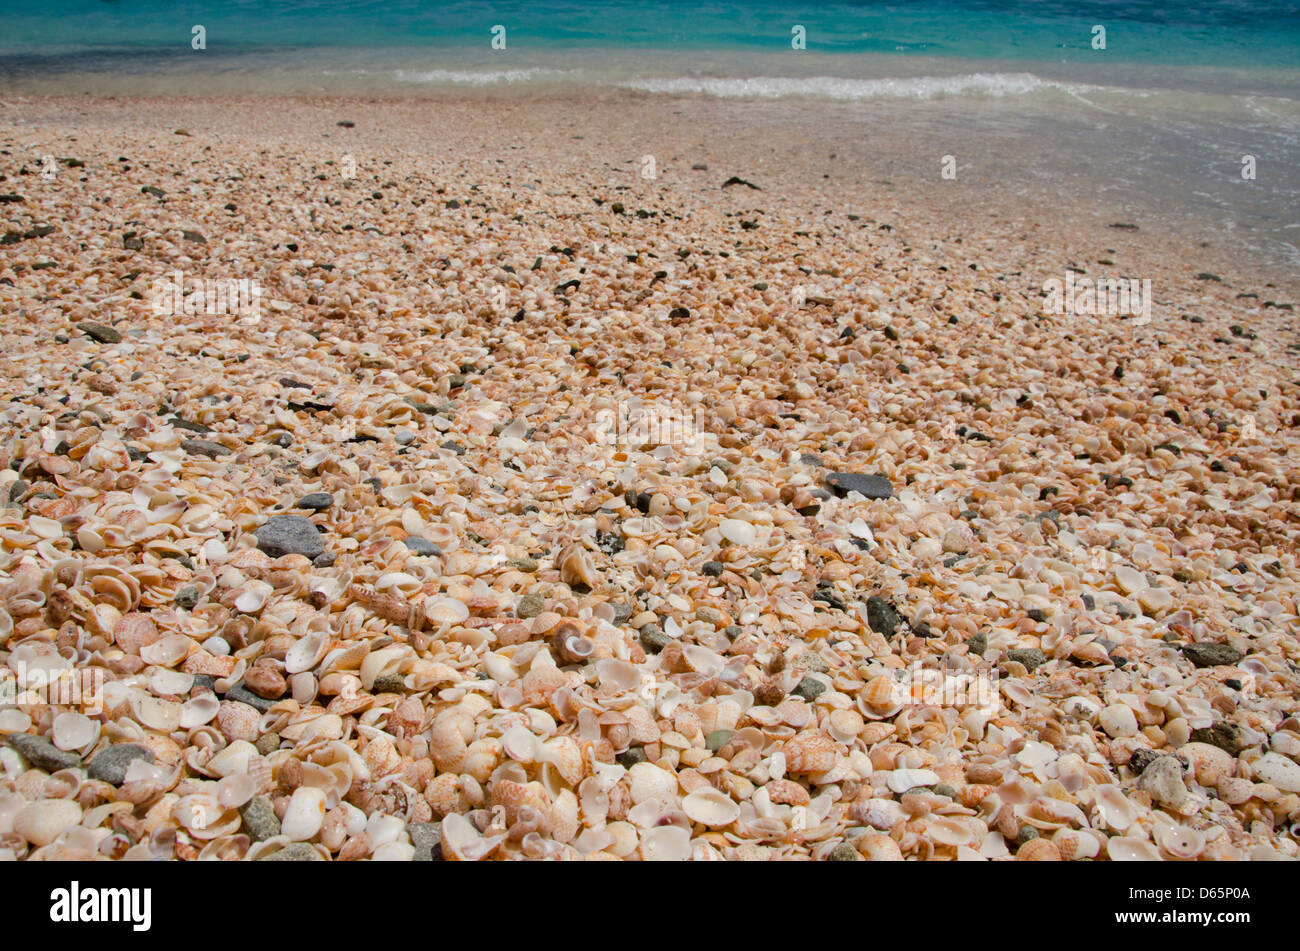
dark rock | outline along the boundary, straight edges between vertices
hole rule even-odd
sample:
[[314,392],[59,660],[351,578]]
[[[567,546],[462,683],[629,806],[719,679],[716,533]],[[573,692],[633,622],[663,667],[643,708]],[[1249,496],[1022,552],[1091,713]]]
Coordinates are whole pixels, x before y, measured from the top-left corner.
[[8,745],[22,755],[33,766],[50,774],[62,769],[76,769],[82,767],[82,760],[79,755],[58,749],[51,740],[43,736],[21,733],[9,734],[7,739]]
[[278,699],[263,698],[246,687],[242,680],[227,691],[224,696],[224,700],[228,701],[244,703],[253,707],[263,713],[267,712]]
[[735,176],[731,176],[720,186],[724,189],[736,185],[743,185],[755,190],[762,190],[760,187],[746,180]]
[[863,859],[855,847],[855,846],[847,842],[841,842],[835,846],[827,860],[828,861],[859,861]]
[[804,677],[795,688],[791,691],[791,695],[800,697],[809,702],[812,702],[826,690],[825,685],[816,679],[809,677]]
[[324,552],[324,545],[317,527],[305,517],[297,515],[275,515],[255,531],[259,549],[274,559],[289,554],[300,554],[312,559]]
[[616,756],[616,761],[621,765],[629,769],[638,763],[647,762],[647,757],[642,747],[638,746],[634,746]]
[[518,619],[529,619],[541,614],[545,607],[544,597],[539,593],[534,592],[522,596],[516,606],[515,614]]
[[120,743],[108,747],[97,755],[89,764],[88,771],[89,778],[109,783],[114,786],[122,786],[129,765],[136,760],[143,759],[150,763],[155,761],[154,754],[144,746],[132,743]]
[[893,487],[889,480],[881,475],[870,475],[854,473],[837,473],[826,476],[826,484],[841,497],[855,491],[870,499],[890,499],[893,494]]
[[150,185],[141,188],[141,193],[153,195],[155,198],[161,199],[166,195],[165,191],[159,187]]
[[1046,662],[1047,658],[1043,651],[1037,648],[1016,648],[1008,651],[1006,655],[1007,659],[1021,664],[1032,674],[1039,666]]
[[83,322],[76,325],[77,329],[81,331],[99,343],[116,344],[122,340],[121,333],[109,326],[92,322]]
[[1208,642],[1199,642],[1183,645],[1182,649],[1185,656],[1198,668],[1204,668],[1218,666],[1229,666],[1237,663],[1244,656],[1242,652],[1228,645]]
[[183,585],[176,593],[174,600],[177,605],[187,610],[192,610],[198,603],[201,596],[199,589],[196,585]]
[[442,552],[441,548],[434,543],[422,537],[416,536],[410,536],[404,540],[406,547],[415,554],[421,556],[440,556]]
[[675,640],[667,635],[656,624],[648,624],[639,629],[639,642],[643,649],[649,653],[658,653]]
[[883,599],[877,596],[871,596],[867,602],[867,608],[868,622],[871,629],[886,636],[891,636],[902,623],[902,617],[893,606]]
[[184,240],[196,243],[207,243],[205,236],[196,231],[188,230],[184,230],[182,232]]
[[1234,756],[1238,755],[1245,745],[1242,740],[1238,728],[1224,721],[1220,721],[1207,728],[1200,728],[1192,730],[1190,736],[1190,741],[1204,743],[1217,747]]
[[703,564],[701,570],[704,575],[711,577],[718,577],[725,570],[725,566],[720,562],[711,560]]
[[378,676],[373,683],[371,693],[377,695],[383,693],[405,693],[405,688],[403,676],[399,674],[394,673]]
[[969,653],[977,654],[982,656],[987,649],[987,635],[982,632],[969,637],[966,642],[969,649]]
[[194,439],[181,440],[181,446],[187,453],[214,458],[231,454],[231,450],[223,445],[208,440]]
[[332,494],[324,492],[314,492],[306,495],[297,501],[296,508],[309,509],[316,511],[322,511],[330,508],[334,505],[335,500]]
[[322,568],[326,568],[331,567],[335,562],[338,556],[333,552],[323,552],[313,558],[312,562],[315,567]]

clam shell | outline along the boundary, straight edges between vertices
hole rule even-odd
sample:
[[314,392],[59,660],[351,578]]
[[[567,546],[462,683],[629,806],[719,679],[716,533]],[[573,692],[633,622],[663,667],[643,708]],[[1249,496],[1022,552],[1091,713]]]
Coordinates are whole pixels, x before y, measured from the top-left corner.
[[714,828],[721,828],[732,824],[741,816],[740,807],[731,798],[721,791],[707,787],[685,797],[682,804],[683,811],[695,822]]

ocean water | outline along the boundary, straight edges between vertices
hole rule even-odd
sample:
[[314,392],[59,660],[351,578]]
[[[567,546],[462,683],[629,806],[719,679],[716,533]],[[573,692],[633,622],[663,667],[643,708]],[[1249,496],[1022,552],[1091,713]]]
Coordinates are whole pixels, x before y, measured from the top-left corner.
[[[369,0],[224,0],[220,3],[158,0],[68,0],[41,5],[0,0],[0,97],[52,93],[209,95],[227,93],[396,95],[405,97],[686,96],[718,100],[741,114],[755,102],[824,112],[836,124],[886,119],[898,137],[930,142],[955,137],[977,154],[1018,156],[1013,179],[1155,208],[1166,207],[1206,222],[1275,260],[1300,265],[1300,2],[1272,0],[1207,0],[1194,6],[1153,0],[917,0],[822,2],[655,0],[640,2]],[[191,48],[193,26],[204,26],[206,49]],[[493,27],[505,27],[505,49],[492,48]],[[792,49],[795,26],[802,28],[805,49]],[[1254,178],[1241,176],[1245,156],[1253,157]],[[1094,48],[1102,27],[1106,48]]]

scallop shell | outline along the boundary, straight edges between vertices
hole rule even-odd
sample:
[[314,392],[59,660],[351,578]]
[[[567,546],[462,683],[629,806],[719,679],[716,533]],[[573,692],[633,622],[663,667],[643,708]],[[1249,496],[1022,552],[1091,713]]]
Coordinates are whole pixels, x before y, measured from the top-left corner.
[[1017,861],[1062,861],[1062,855],[1053,841],[1039,837],[1023,843],[1018,849],[1015,856]]
[[834,767],[837,757],[837,752],[834,740],[816,731],[805,731],[786,741],[782,748],[785,755],[787,772],[796,773],[822,773]]

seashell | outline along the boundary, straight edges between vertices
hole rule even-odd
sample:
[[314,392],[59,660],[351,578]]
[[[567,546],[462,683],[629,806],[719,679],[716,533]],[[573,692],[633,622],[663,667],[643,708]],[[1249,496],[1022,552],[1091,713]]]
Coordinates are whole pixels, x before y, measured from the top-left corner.
[[1111,861],[1160,861],[1161,857],[1157,849],[1152,843],[1140,838],[1130,837],[1112,837],[1106,843],[1107,855]]
[[1229,778],[1236,775],[1236,760],[1232,755],[1216,746],[1199,742],[1190,742],[1178,748],[1177,753],[1189,762],[1190,769],[1197,782],[1202,786],[1211,787],[1216,785],[1221,778]]
[[786,762],[786,770],[791,773],[822,773],[834,767],[837,759],[837,752],[834,742],[828,737],[816,731],[805,731],[786,741],[782,747]]
[[317,631],[313,631],[300,638],[285,652],[285,669],[288,674],[295,674],[313,669],[323,657],[328,646],[326,635]]
[[1062,861],[1062,856],[1054,841],[1040,837],[1023,843],[1018,849],[1015,857],[1017,861]]
[[890,675],[881,675],[872,679],[859,694],[857,702],[861,711],[865,716],[875,719],[883,719],[895,716],[902,708],[907,699],[907,695],[901,684]]
[[239,612],[254,614],[261,611],[270,595],[274,590],[270,584],[257,580],[247,582],[237,593],[233,604]]
[[396,645],[370,652],[362,662],[360,670],[361,683],[366,690],[372,690],[375,682],[380,677],[399,673],[403,664],[410,657],[411,651],[407,645]]
[[676,775],[651,763],[642,762],[634,764],[628,771],[631,797],[633,804],[655,801],[665,804],[671,804],[676,802],[678,783]]
[[208,692],[197,697],[193,697],[182,705],[179,724],[182,729],[192,729],[205,725],[218,715],[221,703],[214,693]]
[[691,858],[692,853],[689,830],[673,825],[666,825],[649,829],[640,835],[640,853],[643,861],[685,861]]
[[590,555],[580,543],[575,542],[564,548],[554,562],[560,573],[561,580],[571,586],[584,586],[589,589],[594,589],[599,586],[601,579],[595,568]]
[[1177,824],[1166,824],[1156,831],[1155,838],[1160,848],[1172,858],[1178,860],[1194,860],[1205,848],[1205,836],[1199,831]]
[[730,797],[718,790],[708,787],[685,797],[682,804],[683,810],[692,821],[714,828],[720,828],[733,824],[740,816],[740,808]]
[[903,857],[897,842],[888,835],[878,834],[865,834],[857,837],[854,842],[859,852],[869,861],[903,861]]
[[138,654],[146,663],[169,668],[177,666],[187,657],[194,646],[194,642],[188,637],[182,634],[172,634],[141,647]]
[[831,712],[827,719],[827,731],[834,740],[847,744],[852,743],[855,738],[865,730],[865,724],[863,718],[858,711],[851,709],[836,709]]
[[1137,806],[1123,794],[1119,787],[1112,784],[1095,786],[1094,793],[1094,800],[1100,820],[1107,826],[1121,832],[1131,826],[1138,814]]
[[1252,774],[1257,782],[1270,784],[1285,792],[1292,793],[1300,793],[1300,766],[1276,752],[1269,752],[1250,763]]
[[1132,736],[1136,734],[1139,728],[1136,716],[1132,708],[1124,704],[1117,703],[1103,708],[1098,716],[1099,723],[1106,733],[1113,738],[1119,738]]
[[181,704],[146,696],[135,696],[131,702],[131,709],[137,721],[148,729],[162,733],[170,733],[180,726]]
[[224,809],[238,808],[250,801],[257,792],[257,785],[252,776],[246,773],[239,773],[222,778],[217,784],[217,802]]
[[437,597],[425,601],[422,606],[424,616],[429,623],[444,626],[449,626],[461,623],[469,618],[469,607],[462,601],[455,598],[445,597]]
[[932,786],[940,783],[940,778],[937,773],[927,769],[905,769],[891,770],[886,780],[886,784],[891,791],[901,794],[917,786]]
[[441,828],[441,839],[443,858],[449,861],[478,861],[489,856],[505,838],[504,834],[488,837],[482,837],[465,816],[453,813],[443,818]]
[[293,791],[281,825],[281,833],[291,841],[308,841],[319,832],[326,812],[326,791],[315,787],[301,786]]
[[1067,861],[1094,857],[1098,855],[1102,843],[1097,835],[1087,830],[1075,830],[1062,828],[1053,834],[1052,840],[1059,850],[1062,860]]
[[114,628],[113,635],[113,642],[129,655],[139,656],[141,649],[157,641],[160,635],[152,619],[148,615],[132,612],[122,616]]
[[12,821],[13,831],[35,846],[48,846],[66,831],[76,826],[81,820],[83,813],[82,807],[75,801],[67,799],[48,799],[27,804],[15,814]]
[[578,743],[571,736],[558,736],[542,744],[538,758],[555,766],[560,775],[569,786],[574,787],[580,783],[583,775],[583,756]]
[[871,798],[857,801],[850,808],[850,814],[854,820],[882,831],[889,830],[905,821],[907,816],[899,803],[888,799]]
[[82,751],[93,745],[99,739],[101,723],[80,713],[72,712],[63,712],[55,717],[52,726],[51,735],[55,746],[64,751]]
[[986,831],[980,822],[978,831],[971,824],[967,824],[961,817],[939,817],[931,820],[925,827],[925,835],[938,844],[949,846],[960,846],[969,845],[983,838]]
[[723,519],[719,526],[720,533],[728,542],[741,547],[749,547],[755,544],[756,538],[756,532],[752,523],[737,519]]

